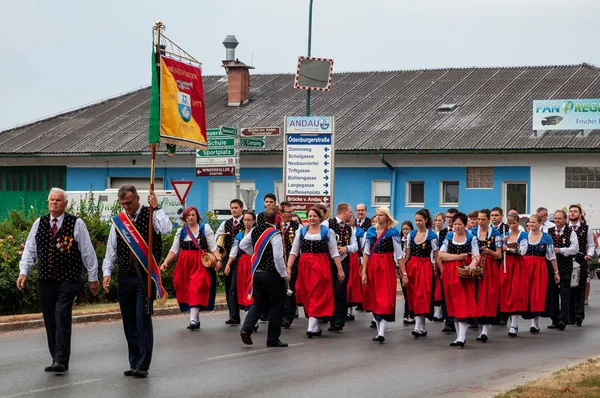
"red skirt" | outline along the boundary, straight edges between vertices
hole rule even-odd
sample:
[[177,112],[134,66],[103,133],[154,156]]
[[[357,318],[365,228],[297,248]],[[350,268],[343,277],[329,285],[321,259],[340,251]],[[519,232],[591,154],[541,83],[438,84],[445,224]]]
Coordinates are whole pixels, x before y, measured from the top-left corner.
[[477,317],[490,317],[494,318],[497,317],[499,297],[499,287],[500,287],[498,271],[498,265],[494,257],[490,255],[485,255],[485,264],[483,264],[483,278],[477,280]]
[[333,316],[334,306],[334,297],[332,277],[329,258],[328,254],[322,253],[317,254],[313,253],[301,253],[298,265],[298,273],[295,288],[296,292],[297,304],[303,304],[307,317],[329,317]]
[[204,251],[198,250],[181,250],[179,254],[176,266],[173,273],[173,285],[176,292],[177,303],[192,306],[208,306],[211,294],[211,276],[207,268],[202,265],[201,261],[201,257]]
[[441,281],[437,264],[434,267],[434,305],[442,305],[443,296],[442,289]]
[[411,256],[406,266],[406,270],[408,275],[409,283],[405,288],[407,292],[409,310],[416,315],[430,315],[431,311],[433,284],[433,266],[429,257],[421,257]]
[[236,288],[238,300],[238,304],[245,307],[253,304],[254,302],[253,298],[248,298],[248,293],[251,288],[252,284],[251,261],[251,256],[247,254],[242,253],[238,260],[237,267],[236,284]]
[[443,263],[443,267],[442,280],[444,288],[444,292],[448,316],[459,320],[471,318],[475,318],[477,313],[477,304],[475,298],[475,279],[465,278],[458,277],[457,266],[468,264],[472,261],[468,257],[467,261],[449,261]]
[[391,315],[395,314],[395,309],[397,290],[397,284],[396,271],[393,253],[374,253],[369,258],[367,266],[367,284],[363,292],[363,308],[367,311],[371,311],[375,314],[380,315]]
[[360,264],[361,259],[356,251],[355,253],[349,253],[350,261],[350,269],[348,277],[347,275],[348,280],[347,287],[347,301],[349,306],[353,306],[361,304],[362,300],[361,287],[361,279],[360,272],[361,262]]
[[548,271],[546,263],[546,258],[543,256],[524,256],[527,272],[529,288],[529,311],[533,316],[545,312],[546,302],[546,297],[548,286]]
[[506,273],[504,270],[504,263],[501,263],[499,274],[500,274],[500,311],[504,313],[515,314],[520,314],[526,312],[528,305],[529,283],[527,269],[524,258],[516,255],[506,255]]

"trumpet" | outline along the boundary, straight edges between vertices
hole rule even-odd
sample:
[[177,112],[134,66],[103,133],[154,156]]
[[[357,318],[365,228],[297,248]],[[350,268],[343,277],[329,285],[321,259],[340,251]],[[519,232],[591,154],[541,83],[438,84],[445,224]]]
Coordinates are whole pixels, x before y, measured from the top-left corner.
[[221,256],[221,258],[227,258],[229,254],[227,250],[225,248],[225,240],[228,234],[226,233],[222,233],[217,236],[216,243],[218,249]]

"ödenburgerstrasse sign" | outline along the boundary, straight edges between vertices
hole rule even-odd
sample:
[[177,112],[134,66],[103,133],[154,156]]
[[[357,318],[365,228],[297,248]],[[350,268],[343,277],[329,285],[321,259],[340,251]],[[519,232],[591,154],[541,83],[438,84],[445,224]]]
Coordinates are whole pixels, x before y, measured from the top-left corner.
[[533,100],[533,130],[587,130],[600,129],[600,99],[558,99],[554,100]]

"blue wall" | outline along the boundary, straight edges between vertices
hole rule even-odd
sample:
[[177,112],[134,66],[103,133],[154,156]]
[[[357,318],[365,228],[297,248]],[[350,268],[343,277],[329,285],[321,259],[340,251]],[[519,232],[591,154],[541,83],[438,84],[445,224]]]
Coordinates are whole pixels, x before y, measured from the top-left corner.
[[[485,207],[501,206],[502,182],[506,180],[526,181],[530,190],[530,167],[494,167],[494,187],[490,189],[466,189],[466,167],[409,167],[396,169],[397,186],[396,190],[395,217],[400,221],[413,219],[414,212],[419,209],[405,206],[406,181],[425,181],[425,206],[434,214],[439,211],[445,212],[448,207],[440,207],[440,181],[459,181],[459,210],[467,212]],[[373,180],[392,180],[392,171],[384,167],[379,168],[337,168],[335,176],[335,202],[345,201],[353,205],[361,202],[367,204],[368,214],[373,214],[376,208],[372,205],[371,184]],[[107,186],[107,177],[149,177],[149,168],[67,168],[67,189],[72,191],[89,190],[92,183],[94,190],[104,190]],[[188,197],[188,203],[198,206],[201,212],[206,211],[208,206],[208,180],[227,180],[234,181],[235,177],[195,177],[195,168],[158,168],[156,170],[156,177],[162,177],[165,183],[162,189],[171,189],[170,180],[190,180],[194,182]],[[255,181],[255,186],[259,191],[259,197],[256,202],[257,208],[262,209],[262,195],[274,191],[274,181],[283,179],[281,168],[242,168],[240,176],[241,180]],[[528,192],[527,206],[530,211],[530,192]]]

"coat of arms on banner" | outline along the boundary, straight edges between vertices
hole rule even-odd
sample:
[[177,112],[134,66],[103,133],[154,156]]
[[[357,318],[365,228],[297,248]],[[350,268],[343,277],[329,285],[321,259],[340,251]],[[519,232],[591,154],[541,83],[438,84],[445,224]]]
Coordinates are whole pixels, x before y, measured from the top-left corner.
[[191,97],[189,94],[178,92],[178,105],[179,113],[183,120],[187,123],[191,118],[192,113],[191,110]]

